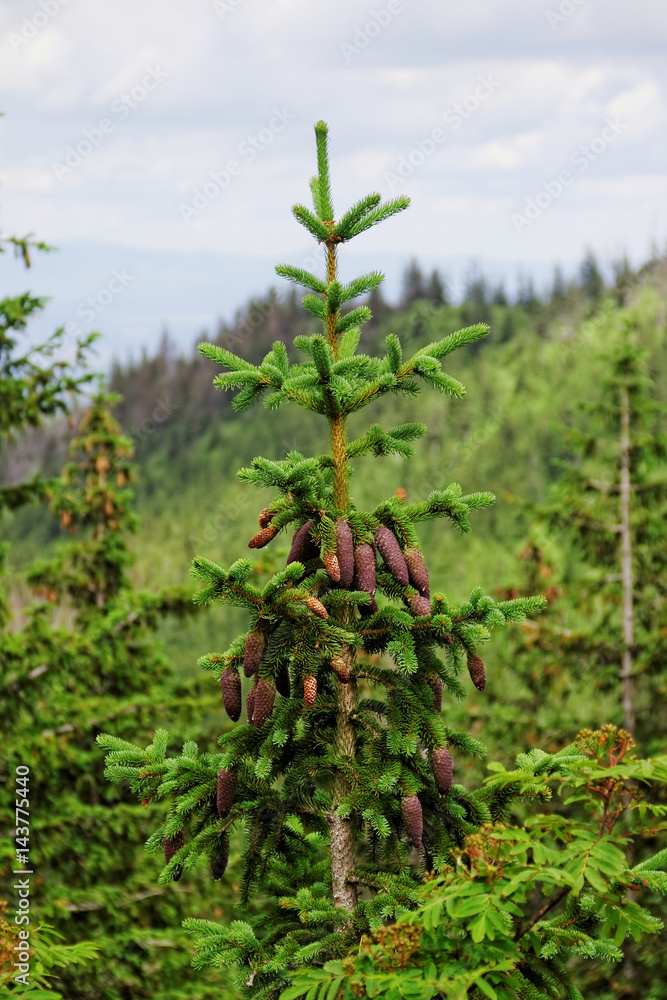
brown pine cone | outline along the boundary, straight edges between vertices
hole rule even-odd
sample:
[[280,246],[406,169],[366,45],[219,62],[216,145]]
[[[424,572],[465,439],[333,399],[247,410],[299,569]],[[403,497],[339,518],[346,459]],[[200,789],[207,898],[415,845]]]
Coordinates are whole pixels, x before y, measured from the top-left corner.
[[453,766],[452,758],[448,747],[444,746],[432,751],[432,765],[435,781],[439,792],[444,795],[450,792],[452,786]]
[[217,853],[211,858],[210,867],[210,872],[213,880],[219,880],[224,874],[228,865],[229,855],[229,841],[225,838]]
[[279,532],[279,528],[274,526],[268,526],[263,528],[252,537],[248,544],[248,548],[259,548],[263,547],[271,541]]
[[317,678],[313,676],[306,676],[304,679],[304,700],[307,707],[312,707],[315,701],[317,694]]
[[430,616],[431,612],[431,605],[429,599],[416,593],[409,598],[409,606],[414,615],[419,616]]
[[357,586],[359,590],[366,592],[373,599],[376,589],[376,575],[375,571],[376,567],[375,554],[372,546],[367,543],[363,543],[357,547],[354,556]]
[[264,678],[260,678],[255,689],[255,696],[252,720],[252,725],[259,728],[267,721],[273,709],[276,691],[274,686]]
[[336,520],[336,552],[340,570],[340,583],[343,588],[350,588],[354,577],[354,571],[355,567],[354,558],[354,545],[352,532],[348,523],[343,519]]
[[296,532],[294,536],[286,564],[289,565],[294,562],[300,562],[304,564],[318,555],[318,551],[312,538],[310,533],[313,527],[313,521],[309,520],[300,528]]
[[332,552],[328,552],[324,554],[323,561],[326,571],[333,582],[339,582],[341,578],[341,572],[337,556]]
[[350,677],[350,673],[348,664],[342,656],[337,656],[331,659],[331,667],[334,672],[340,681],[345,684],[349,683]]
[[254,713],[255,692],[255,688],[251,688],[248,692],[246,698],[246,704],[247,722],[252,725],[253,711]]
[[328,612],[324,605],[319,600],[319,599],[311,595],[306,598],[305,603],[310,610],[324,620],[328,619]]
[[433,693],[434,699],[434,705],[436,712],[440,713],[442,708],[443,684],[442,680],[437,675],[431,675],[426,678],[429,685]]
[[163,838],[163,845],[165,860],[165,864],[168,864],[179,850],[183,847],[185,842],[183,832],[180,831],[172,837],[167,837]]
[[242,703],[241,679],[237,671],[227,667],[223,670],[220,681],[223,704],[226,712],[232,721],[236,721],[240,718]]
[[427,568],[421,553],[417,548],[411,547],[406,550],[405,555],[405,559],[408,570],[410,582],[419,592],[422,597],[430,598],[430,586]]
[[277,691],[285,698],[290,698],[291,694],[289,673],[287,665],[283,660],[276,671],[275,682]]
[[235,772],[223,768],[218,772],[217,785],[217,795],[216,797],[218,814],[220,818],[226,818],[231,810],[235,796],[237,784],[237,777]]
[[391,574],[397,582],[403,585],[408,585],[409,577],[407,565],[399,544],[393,532],[382,524],[375,532],[375,542],[386,566]]
[[249,634],[246,639],[244,651],[244,659],[243,664],[245,677],[250,677],[256,673],[261,662],[266,646],[266,639],[263,633],[255,631]]
[[486,677],[484,661],[480,656],[468,654],[467,663],[469,674],[474,685],[478,690],[483,691],[486,684]]
[[404,502],[407,501],[407,492],[404,488],[400,487],[396,489],[396,490],[394,495]]
[[265,508],[261,510],[258,517],[258,521],[260,528],[264,528],[269,525],[273,517],[273,513],[270,508]]
[[422,847],[423,824],[423,819],[421,803],[417,795],[414,794],[406,797],[402,801],[402,812],[404,824],[407,836],[412,843],[414,847],[418,848]]

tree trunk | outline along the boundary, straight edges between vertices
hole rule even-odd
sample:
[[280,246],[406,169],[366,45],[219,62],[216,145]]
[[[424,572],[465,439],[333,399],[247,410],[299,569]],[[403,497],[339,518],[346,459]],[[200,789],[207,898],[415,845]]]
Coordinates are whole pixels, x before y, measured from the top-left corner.
[[631,493],[630,470],[630,408],[628,387],[624,385],[621,389],[620,480],[620,494],[621,516],[620,528],[621,542],[622,616],[623,632],[623,643],[622,666],[620,677],[622,682],[622,701],[625,729],[634,734],[635,727],[634,686],[632,651],[634,639],[633,582],[631,526],[630,521],[630,497]]

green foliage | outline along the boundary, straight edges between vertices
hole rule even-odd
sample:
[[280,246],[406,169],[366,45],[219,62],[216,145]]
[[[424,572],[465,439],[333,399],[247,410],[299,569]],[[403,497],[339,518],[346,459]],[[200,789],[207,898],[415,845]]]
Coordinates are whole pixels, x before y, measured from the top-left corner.
[[[519,756],[512,772],[500,764],[489,765],[495,774],[486,780],[484,796],[491,817],[418,888],[419,905],[389,925],[379,927],[342,959],[297,971],[279,1000],[374,997],[402,1000],[442,997],[463,1000],[471,995],[499,1000],[579,998],[585,979],[596,994],[611,964],[622,961],[621,945],[627,938],[637,940],[662,930],[662,923],[637,901],[639,893],[664,895],[667,891],[665,850],[636,865],[630,858],[639,840],[665,828],[665,807],[647,800],[643,788],[661,789],[667,780],[667,756],[642,761],[631,754],[633,743],[626,732],[607,726],[596,732],[582,732],[576,743],[552,755],[537,750]],[[558,812],[548,807],[555,793],[563,801]],[[511,820],[517,809],[524,814],[521,822]]]

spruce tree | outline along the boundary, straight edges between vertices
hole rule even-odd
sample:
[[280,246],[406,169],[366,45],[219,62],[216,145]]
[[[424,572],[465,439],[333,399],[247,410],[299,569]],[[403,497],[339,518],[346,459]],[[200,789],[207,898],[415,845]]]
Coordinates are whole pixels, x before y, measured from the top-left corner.
[[[123,737],[143,732],[148,737],[167,717],[182,740],[190,734],[191,719],[210,712],[211,704],[195,684],[176,682],[152,634],[167,614],[184,615],[195,611],[186,588],[137,593],[127,575],[131,562],[127,536],[134,530],[132,440],[124,436],[110,409],[119,397],[100,393],[83,413],[72,446],[72,459],[48,488],[51,511],[71,538],[50,557],[32,565],[27,578],[43,601],[27,610],[24,628],[3,635],[3,672],[0,697],[4,733],[3,780],[19,766],[29,767],[31,796],[30,855],[40,880],[33,897],[34,917],[53,926],[69,945],[92,940],[100,951],[94,964],[66,967],[60,975],[68,998],[161,998],[201,996],[201,985],[190,968],[182,932],[173,932],[192,905],[201,905],[201,891],[213,888],[201,878],[187,892],[155,888],[156,869],[142,849],[153,822],[147,805],[128,800],[128,790],[105,783],[95,738],[105,728]],[[4,875],[11,871],[13,858],[4,843],[0,855]]]
[[[201,344],[201,353],[227,370],[214,379],[219,389],[236,391],[233,407],[241,412],[262,399],[271,412],[290,401],[329,424],[330,451],[313,457],[292,451],[279,461],[257,458],[238,474],[244,483],[274,491],[248,547],[259,550],[288,530],[293,534],[286,565],[261,588],[250,582],[251,561],[242,557],[227,570],[202,555],[194,560],[193,573],[203,585],[196,598],[201,605],[220,602],[248,609],[248,628],[225,651],[205,654],[199,664],[220,682],[226,712],[237,725],[219,738],[219,750],[205,751],[188,742],[179,757],[166,756],[167,734],[160,730],[147,750],[110,735],[99,738],[109,751],[107,776],[130,781],[143,800],[167,799],[166,820],[148,841],[149,849],[166,851],[162,885],[208,858],[214,879],[225,873],[232,829],[241,830],[240,901],[246,912],[253,892],[262,900],[262,915],[223,926],[206,921],[188,921],[200,947],[199,964],[238,965],[240,985],[253,997],[275,996],[301,962],[339,955],[364,932],[416,904],[423,871],[443,862],[487,814],[475,795],[453,781],[457,758],[484,753],[481,744],[449,726],[441,700],[464,697],[467,683],[485,687],[482,648],[493,628],[519,619],[542,604],[541,598],[496,602],[479,587],[460,605],[432,590],[416,527],[429,518],[443,518],[462,533],[470,530],[470,515],[494,502],[491,493],[467,493],[455,482],[413,503],[400,486],[371,510],[358,509],[349,490],[354,466],[366,457],[408,456],[426,428],[417,421],[389,429],[376,424],[360,429],[356,413],[387,393],[417,395],[421,382],[458,398],[465,388],[440,367],[445,356],[484,337],[489,329],[481,324],[453,333],[405,358],[397,335],[387,336],[384,357],[358,353],[362,325],[370,318],[366,305],[343,310],[344,304],[379,287],[383,276],[375,271],[343,284],[338,275],[340,246],[408,207],[404,196],[382,204],[379,194],[368,194],[335,220],[329,175],[327,126],[316,124],[317,173],[310,183],[314,209],[294,205],[294,216],[326,250],[325,276],[280,264],[278,274],[307,288],[303,306],[322,323],[322,333],[294,339],[303,361],[291,365],[283,342],[277,342],[258,366],[214,344]],[[248,680],[245,722],[241,722],[244,678]]]
[[569,434],[576,461],[568,464],[551,505],[543,512],[551,526],[561,531],[584,563],[584,571],[574,576],[568,594],[587,615],[589,624],[570,645],[569,655],[587,661],[587,670],[595,673],[597,686],[616,689],[617,719],[634,734],[645,753],[664,749],[667,729],[653,709],[665,692],[664,658],[667,651],[663,626],[667,607],[667,556],[664,541],[667,506],[667,445],[662,408],[655,397],[655,387],[647,371],[648,351],[641,346],[636,318],[631,311],[607,314],[605,336],[609,339],[603,353],[605,370],[599,400],[585,404],[586,426]]

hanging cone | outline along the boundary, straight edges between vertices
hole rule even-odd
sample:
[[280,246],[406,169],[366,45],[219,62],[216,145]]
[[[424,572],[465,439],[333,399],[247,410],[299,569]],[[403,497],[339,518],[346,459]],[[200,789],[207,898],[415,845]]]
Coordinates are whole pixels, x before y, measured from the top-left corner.
[[443,795],[447,794],[451,790],[452,784],[453,764],[451,754],[447,746],[443,746],[432,751],[432,767],[435,780],[438,791]]
[[306,676],[304,679],[304,700],[307,707],[312,707],[315,701],[317,694],[317,678],[313,676]]
[[350,527],[344,519],[338,519],[336,522],[336,553],[340,570],[340,585],[344,588],[350,588],[354,577],[354,545],[352,532]]
[[168,864],[179,850],[183,847],[185,842],[183,832],[181,831],[171,837],[165,837],[163,840],[163,846],[165,859],[165,863]]
[[237,784],[237,777],[235,772],[223,768],[218,772],[217,785],[217,795],[216,799],[219,818],[226,818],[232,807],[235,796]]
[[431,605],[429,599],[418,594],[414,594],[409,599],[409,605],[412,612],[417,616],[430,616],[431,612]]
[[471,679],[474,685],[478,690],[483,691],[486,684],[486,677],[484,661],[480,656],[468,654],[467,665]]
[[407,835],[414,847],[419,848],[422,846],[423,825],[423,819],[421,803],[417,795],[414,794],[407,797],[402,800],[402,812],[405,829]]
[[252,725],[259,728],[267,721],[272,712],[275,699],[275,689],[273,685],[263,678],[260,678],[256,686],[252,721]]
[[406,550],[405,555],[405,559],[408,570],[410,582],[419,592],[422,597],[430,598],[430,589],[429,578],[427,568],[421,553],[417,548],[411,547]]
[[287,566],[294,562],[300,562],[305,565],[309,561],[318,555],[318,550],[314,543],[310,533],[313,527],[313,521],[309,520],[295,533],[287,560]]
[[308,608],[314,613],[324,620],[328,619],[328,611],[320,601],[315,596],[308,596],[305,601]]
[[255,631],[249,634],[245,643],[243,664],[245,677],[249,677],[256,673],[261,662],[266,646],[266,639],[263,633]]
[[437,675],[431,675],[426,678],[429,685],[433,693],[434,701],[434,705],[436,712],[440,713],[442,708],[443,684],[442,680]]
[[254,713],[255,688],[251,688],[248,692],[246,699],[246,704],[247,722],[252,725],[253,711]]
[[210,872],[213,880],[219,880],[224,874],[228,865],[229,855],[229,842],[226,836],[224,837],[218,851],[212,856],[210,864]]
[[376,589],[376,567],[375,554],[371,545],[367,543],[362,543],[356,550],[354,556],[356,576],[357,588],[362,591],[366,592],[373,599]]
[[391,574],[397,582],[403,585],[408,585],[409,577],[407,565],[398,541],[392,531],[382,524],[375,532],[375,542],[386,566]]
[[341,578],[341,572],[337,556],[332,552],[326,552],[323,557],[324,566],[330,578],[334,582],[339,582]]
[[[183,832],[180,831],[172,837],[163,839],[163,846],[165,859],[165,863],[168,864],[179,850],[183,847],[185,842]],[[178,882],[182,876],[183,870],[183,866],[179,863],[175,868],[172,878],[174,882]]]
[[241,680],[237,670],[226,667],[221,675],[220,682],[223,704],[228,717],[233,721],[237,721],[241,716],[242,699]]
[[248,544],[248,548],[259,548],[263,547],[274,538],[279,531],[279,528],[274,526],[268,526],[263,528],[252,537]]
[[260,513],[258,517],[258,521],[260,528],[268,527],[273,517],[273,512],[268,508],[264,508]]
[[347,684],[350,679],[350,673],[348,664],[342,656],[336,656],[331,661],[331,668],[342,683]]
[[277,691],[285,698],[289,698],[291,696],[289,672],[287,664],[283,661],[279,666],[275,675],[275,683]]

